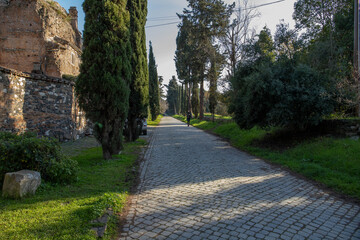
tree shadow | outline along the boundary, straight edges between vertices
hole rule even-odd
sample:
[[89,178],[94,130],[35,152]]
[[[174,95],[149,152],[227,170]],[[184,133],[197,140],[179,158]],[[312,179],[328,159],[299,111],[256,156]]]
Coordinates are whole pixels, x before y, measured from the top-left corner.
[[[346,202],[323,191],[313,184],[297,177],[277,167],[267,164],[263,161],[231,147],[228,143],[197,129],[189,128],[184,124],[164,123],[168,124],[157,129],[153,137],[154,144],[148,155],[149,157],[143,170],[145,174],[134,201],[135,217],[126,226],[132,237],[153,236],[157,239],[167,239],[166,235],[169,231],[178,239],[190,239],[194,237],[198,239],[207,239],[211,236],[220,237],[224,239],[246,239],[252,237],[258,239],[271,238],[278,239],[282,236],[286,236],[290,239],[294,238],[305,239],[320,239],[337,237],[343,239],[349,239],[356,234],[360,223],[360,205]],[[345,234],[350,232],[350,237]]]

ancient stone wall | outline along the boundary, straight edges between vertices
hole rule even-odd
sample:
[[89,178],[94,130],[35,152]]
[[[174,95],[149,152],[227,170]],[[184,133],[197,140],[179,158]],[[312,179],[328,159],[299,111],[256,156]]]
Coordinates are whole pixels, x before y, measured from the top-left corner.
[[76,139],[90,132],[84,113],[78,107],[74,93],[74,83],[63,79],[36,74],[28,74],[0,67],[0,131],[22,132],[27,131],[32,131],[37,132],[39,136],[47,136],[54,137],[62,141]]
[[49,76],[60,77],[64,74],[75,75],[79,75],[79,70],[82,44],[81,41],[81,34],[77,28],[77,10],[71,7],[69,15],[57,2],[50,0],[14,0],[10,1],[0,0],[0,66],[15,69],[24,72],[31,72],[34,68],[34,62],[40,63],[42,72]]

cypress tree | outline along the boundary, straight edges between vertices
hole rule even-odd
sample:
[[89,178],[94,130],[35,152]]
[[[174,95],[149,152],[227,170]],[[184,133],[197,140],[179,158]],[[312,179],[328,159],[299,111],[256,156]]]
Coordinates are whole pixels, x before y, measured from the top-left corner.
[[84,38],[84,49],[82,57],[82,63],[79,77],[76,83],[76,92],[80,107],[85,111],[87,118],[91,120],[94,124],[94,133],[97,139],[102,144],[103,155],[104,159],[110,159],[113,154],[117,154],[122,148],[122,131],[128,110],[129,86],[131,70],[130,60],[131,52],[131,48],[129,40],[129,27],[130,16],[127,10],[127,0],[106,0],[102,1],[92,0],[86,0],[83,4],[85,15]]
[[130,30],[131,34],[130,39],[132,51],[131,62],[132,69],[130,89],[128,121],[128,127],[129,129],[127,137],[128,141],[135,141],[139,136],[139,132],[137,126],[137,121],[141,118],[147,117],[148,111],[147,113],[149,98],[149,76],[147,62],[146,41],[145,28],[147,13],[147,0],[128,0],[130,16]]
[[157,68],[155,58],[153,52],[152,44],[150,40],[149,47],[149,103],[152,120],[155,120],[159,114],[160,110],[160,102],[159,104],[160,99],[159,86]]
[[179,86],[175,77],[176,76],[172,76],[172,79],[170,79],[169,83],[167,86],[167,96],[168,110],[169,114],[177,114],[178,112],[179,90]]

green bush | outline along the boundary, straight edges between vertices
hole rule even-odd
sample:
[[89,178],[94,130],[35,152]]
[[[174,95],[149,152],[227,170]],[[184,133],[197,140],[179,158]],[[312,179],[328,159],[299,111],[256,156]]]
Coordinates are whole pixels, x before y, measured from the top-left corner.
[[286,64],[280,62],[275,64],[269,65],[264,64],[253,69],[254,71],[248,75],[235,77],[234,81],[239,81],[234,84],[237,93],[233,102],[232,109],[235,116],[235,120],[241,128],[245,128],[250,129],[255,126],[268,126],[293,127],[297,129],[304,129],[311,126],[315,126],[319,124],[324,116],[332,112],[334,104],[324,86],[325,80],[314,70],[306,65],[300,64],[296,66],[286,66]]
[[11,134],[13,133],[0,132],[0,184],[2,184],[4,176],[7,172],[12,172],[24,169],[32,170],[40,172],[43,180],[54,183],[69,183],[75,181],[77,177],[78,167],[78,163],[75,161],[68,158],[62,154],[58,141],[54,139],[42,138],[37,138],[33,133],[26,133],[21,135]]
[[[334,111],[336,95],[336,86],[327,75],[313,67],[306,62],[302,61],[301,47],[302,41],[297,39],[287,28],[285,24],[279,24],[277,30],[274,43],[267,27],[260,33],[257,41],[249,44],[246,50],[247,58],[237,66],[236,72],[232,80],[233,94],[232,101],[229,112],[234,114],[234,119],[241,128],[251,129],[255,126],[265,127],[269,126],[293,128],[296,129],[305,129],[312,126],[316,126],[322,121],[323,117]],[[292,46],[285,49],[284,46]]]

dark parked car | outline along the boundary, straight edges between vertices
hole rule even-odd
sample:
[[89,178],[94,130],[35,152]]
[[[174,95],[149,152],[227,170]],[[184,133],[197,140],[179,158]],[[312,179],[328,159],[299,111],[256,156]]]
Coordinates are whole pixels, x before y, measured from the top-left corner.
[[147,120],[148,119],[144,118],[142,120],[142,133],[143,135],[147,135]]
[[[144,134],[142,135],[147,135],[147,119],[145,118],[141,118],[143,119],[137,119],[137,126],[139,135]],[[129,130],[128,125],[128,120],[126,119],[123,131],[123,135],[125,135],[126,136]]]

